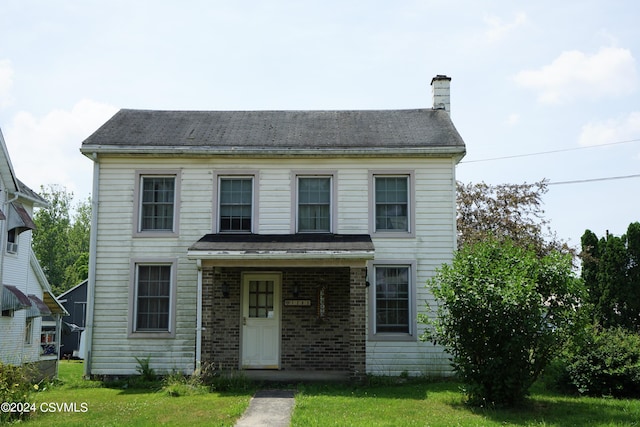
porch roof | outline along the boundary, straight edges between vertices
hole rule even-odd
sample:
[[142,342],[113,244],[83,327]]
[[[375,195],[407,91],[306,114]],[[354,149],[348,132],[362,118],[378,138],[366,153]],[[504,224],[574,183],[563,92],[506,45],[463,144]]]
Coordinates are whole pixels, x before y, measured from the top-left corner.
[[320,259],[343,259],[360,260],[373,259],[374,253],[374,246],[370,236],[366,234],[331,234],[320,233],[316,234],[207,234],[191,246],[188,250],[188,257],[194,259],[266,259],[295,259],[299,260]]

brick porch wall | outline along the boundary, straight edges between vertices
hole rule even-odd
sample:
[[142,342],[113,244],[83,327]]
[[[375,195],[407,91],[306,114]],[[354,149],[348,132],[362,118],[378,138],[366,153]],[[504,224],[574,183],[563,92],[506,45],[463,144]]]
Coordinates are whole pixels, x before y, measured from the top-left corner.
[[[365,268],[340,268],[285,268],[272,270],[282,272],[281,339],[281,368],[285,370],[348,371],[356,378],[365,374],[366,306]],[[216,369],[239,369],[240,346],[241,272],[262,271],[266,269],[203,267],[203,321],[202,360],[213,364]],[[325,295],[326,316],[322,318],[318,316],[318,295],[321,287],[326,288]],[[311,306],[284,306],[284,299],[311,300]],[[223,282],[229,284],[229,297],[224,299],[221,290]],[[297,285],[299,295],[294,297],[294,289]]]

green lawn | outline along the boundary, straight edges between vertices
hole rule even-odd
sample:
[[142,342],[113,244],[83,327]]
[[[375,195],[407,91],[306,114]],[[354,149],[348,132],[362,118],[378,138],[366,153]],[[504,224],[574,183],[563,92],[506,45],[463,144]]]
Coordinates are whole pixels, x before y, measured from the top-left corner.
[[300,386],[292,421],[292,426],[577,426],[640,426],[640,401],[567,397],[536,390],[523,408],[503,410],[472,409],[465,405],[457,383],[451,382],[416,382],[400,385],[373,386],[365,388],[355,388],[332,386]]
[[[404,384],[388,384],[379,380],[379,385],[360,386],[338,385],[299,385],[292,422],[294,426],[640,426],[640,401],[567,397],[536,389],[524,407],[518,409],[502,410],[471,409],[465,405],[457,383],[451,382],[438,382],[410,381]],[[86,413],[38,413],[24,424],[31,426],[56,426],[185,425],[232,426],[246,408],[253,390],[234,393],[208,393],[177,397],[172,397],[160,391],[106,386],[99,382],[81,380],[82,364],[77,362],[62,362],[60,369],[60,384],[35,394],[36,402],[75,402],[79,408],[82,401],[87,403]]]
[[81,379],[83,367],[81,362],[71,361],[61,361],[59,379],[62,384],[51,387],[35,395],[36,407],[40,407],[41,402],[75,403],[78,411],[82,411],[81,404],[85,402],[87,408],[86,412],[37,413],[24,424],[31,426],[151,426],[157,425],[186,426],[232,426],[245,410],[252,395],[252,391],[236,393],[210,393],[176,397],[154,390],[117,387],[108,387],[97,381],[86,381]]

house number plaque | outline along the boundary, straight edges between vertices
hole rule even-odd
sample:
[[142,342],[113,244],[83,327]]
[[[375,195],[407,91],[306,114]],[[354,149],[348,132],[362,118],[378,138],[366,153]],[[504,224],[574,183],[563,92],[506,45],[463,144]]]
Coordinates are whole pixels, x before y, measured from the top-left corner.
[[311,300],[305,299],[288,299],[284,301],[285,306],[291,306],[310,307],[311,305]]
[[318,317],[321,318],[325,318],[326,314],[326,287],[322,287],[318,289]]

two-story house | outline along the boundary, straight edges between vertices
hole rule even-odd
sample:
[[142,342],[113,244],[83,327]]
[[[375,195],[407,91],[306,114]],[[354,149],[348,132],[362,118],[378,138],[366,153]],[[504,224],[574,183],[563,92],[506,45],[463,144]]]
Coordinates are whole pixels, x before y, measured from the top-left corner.
[[[17,365],[25,363],[33,363],[40,371],[43,376],[55,376],[57,372],[61,318],[66,312],[53,295],[49,284],[42,269],[31,248],[32,231],[35,227],[32,217],[34,207],[46,207],[46,201],[29,188],[16,177],[2,133],[0,132],[0,297],[1,304],[0,325],[0,362]],[[42,321],[47,315],[52,321]]]
[[250,374],[263,370],[357,377],[367,373],[390,374],[448,373],[449,361],[441,348],[420,341],[421,327],[417,319],[431,297],[424,285],[437,267],[451,260],[456,244],[455,213],[455,166],[465,153],[465,145],[449,116],[449,77],[439,75],[432,80],[434,108],[403,110],[302,111],[169,111],[121,110],[82,143],[81,152],[94,161],[93,216],[87,314],[87,374],[112,376],[136,374],[136,357],[149,357],[152,367],[161,372],[175,369],[190,372],[204,362],[223,369],[241,369]]

